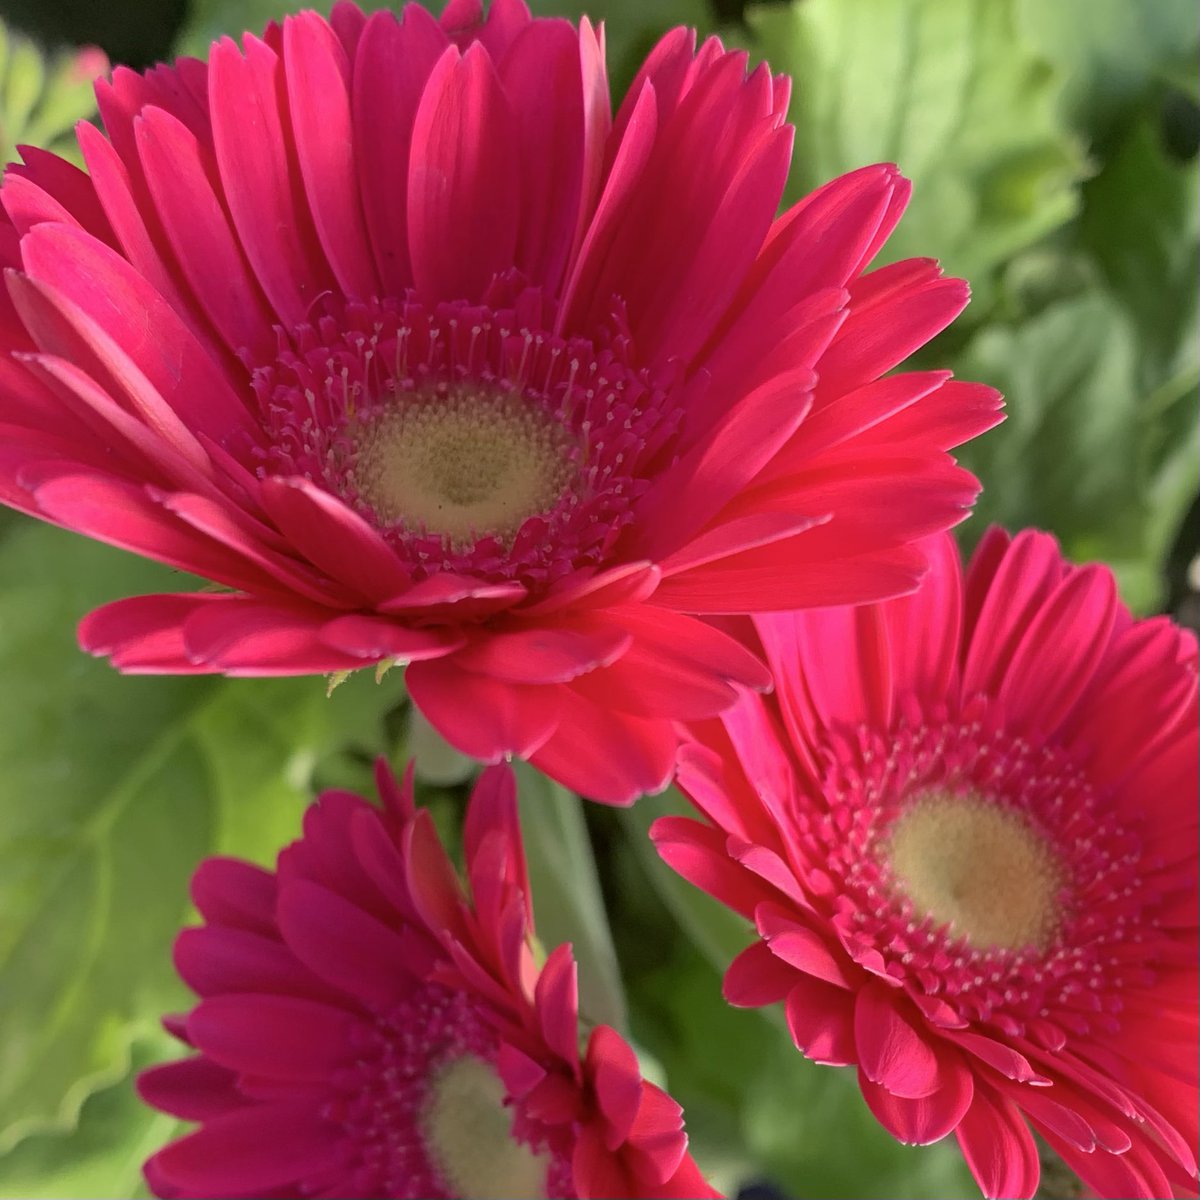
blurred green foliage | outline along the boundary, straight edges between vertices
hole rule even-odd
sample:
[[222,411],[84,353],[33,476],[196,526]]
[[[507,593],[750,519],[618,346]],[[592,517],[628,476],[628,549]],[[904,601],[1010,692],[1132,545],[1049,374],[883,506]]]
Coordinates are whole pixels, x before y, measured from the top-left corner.
[[0,21],[0,152],[4,164],[16,158],[16,146],[27,144],[51,150],[79,162],[72,131],[77,120],[91,116],[95,108],[91,81],[109,68],[104,53],[94,48],[48,55],[31,40],[12,31]]
[[[873,161],[895,160],[916,184],[911,208],[886,254],[935,256],[972,281],[975,303],[924,357],[1006,391],[1009,420],[961,454],[987,485],[968,542],[991,520],[1053,529],[1074,557],[1105,559],[1117,569],[1126,598],[1143,612],[1161,605],[1165,562],[1196,489],[1198,345],[1197,14],[1192,0],[815,0],[753,4],[732,24],[735,5],[694,0],[532,0],[536,12],[605,20],[614,89],[619,93],[661,31],[680,22],[714,30],[795,77],[796,161],[788,191],[792,198],[840,171]],[[266,861],[298,831],[298,816],[313,790],[331,783],[369,790],[369,760],[378,753],[401,756],[403,682],[354,677],[326,700],[320,682],[124,678],[76,651],[73,622],[97,602],[125,594],[191,585],[169,571],[4,513],[0,524],[0,1020],[0,1196],[124,1196],[137,1190],[140,1159],[172,1134],[173,1122],[138,1105],[127,1082],[133,1066],[168,1054],[156,1017],[186,999],[170,968],[170,940],[189,912],[185,881],[200,857],[219,851]],[[682,803],[669,794],[621,813],[589,809],[531,772],[523,772],[523,808],[543,941],[574,940],[582,962],[585,1015],[628,1026],[648,1062],[686,1106],[697,1157],[722,1189],[767,1179],[792,1196],[958,1197],[974,1193],[953,1146],[908,1150],[893,1143],[868,1115],[849,1073],[813,1068],[793,1052],[778,1014],[737,1012],[721,1001],[719,971],[749,938],[742,922],[662,868],[645,836],[652,818]],[[65,132],[91,109],[79,62],[0,31],[0,140],[7,155],[19,139],[63,149]],[[199,54],[214,36],[258,27],[287,10],[288,0],[193,0],[176,49]],[[456,832],[463,788],[431,790],[439,829]]]

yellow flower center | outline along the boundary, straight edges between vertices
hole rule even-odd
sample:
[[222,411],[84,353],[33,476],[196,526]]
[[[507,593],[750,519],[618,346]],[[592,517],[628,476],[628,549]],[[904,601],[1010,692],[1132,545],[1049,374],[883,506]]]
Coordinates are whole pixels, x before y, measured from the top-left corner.
[[546,1153],[536,1153],[513,1138],[511,1109],[504,1107],[505,1093],[503,1083],[489,1063],[469,1054],[444,1064],[433,1079],[429,1098],[421,1118],[426,1148],[453,1194],[461,1200],[542,1200],[546,1195],[547,1174],[551,1161]]
[[354,474],[360,495],[373,508],[381,522],[442,537],[454,550],[468,549],[478,538],[490,535],[509,545],[525,520],[552,509],[574,472],[574,440],[558,421],[512,392],[482,392],[471,386],[457,386],[435,395],[410,397],[355,431],[359,447]]
[[1057,899],[1063,883],[1062,870],[1054,850],[1043,835],[1020,814],[974,795],[946,795],[934,793],[919,798],[894,824],[883,849],[897,889],[908,898],[919,913],[945,925],[976,949],[1012,949],[1046,946],[1060,924]]

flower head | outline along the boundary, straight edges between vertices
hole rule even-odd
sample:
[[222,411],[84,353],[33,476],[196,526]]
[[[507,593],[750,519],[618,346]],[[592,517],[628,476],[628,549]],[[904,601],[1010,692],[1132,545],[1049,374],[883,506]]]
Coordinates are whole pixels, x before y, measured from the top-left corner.
[[662,786],[673,769],[676,720],[710,716],[770,679],[759,662],[697,615],[864,601],[911,590],[926,567],[916,541],[961,519],[979,486],[945,451],[998,421],[996,393],[937,372],[886,374],[961,311],[967,288],[922,259],[865,271],[903,211],[909,187],[892,166],[871,166],[829,184],[776,219],[790,155],[786,80],[680,28],[653,50],[614,121],[610,113],[601,35],[587,23],[532,19],[521,0],[452,0],[439,23],[418,5],[370,16],[339,2],[328,22],[310,11],[193,60],[139,74],[120,68],[97,91],[106,133],[79,127],[87,174],[41,154],[5,177],[0,257],[10,270],[0,321],[0,399],[6,431],[0,462],[0,499],[29,513],[208,578],[228,591],[127,598],[96,611],[80,627],[83,645],[126,671],[296,675],[403,661],[413,699],[452,744],[485,761],[515,752],[584,794],[619,802]]
[[687,1153],[679,1105],[641,1078],[633,1051],[613,1028],[595,1026],[580,1053],[575,964],[568,944],[538,963],[512,771],[504,765],[485,770],[469,803],[464,830],[466,890],[446,855],[427,812],[414,807],[411,771],[400,787],[382,765],[377,773],[383,811],[350,793],[327,792],[307,811],[303,837],[281,853],[274,874],[237,860],[210,858],[195,873],[191,892],[206,924],[181,932],[174,952],[179,973],[201,998],[190,1013],[167,1024],[196,1054],[142,1073],[138,1089],[151,1106],[202,1126],[149,1159],[146,1177],[159,1196],[336,1196],[340,1198],[667,1197],[713,1196]]
[[707,819],[665,818],[652,830],[661,854],[676,870],[753,921],[760,937],[730,965],[724,993],[733,1005],[784,1002],[796,1047],[816,1062],[857,1066],[861,1091],[878,1120],[899,1140],[924,1145],[953,1132],[987,1197],[1031,1197],[1040,1177],[1033,1129],[1102,1197],[1195,1195],[1197,1128],[1197,657],[1195,640],[1163,618],[1135,621],[1119,602],[1110,570],[1067,565],[1048,534],[988,532],[964,578],[950,537],[934,540],[932,572],[917,595],[871,606],[759,617],[755,623],[779,686],[770,700],[748,695],[719,722],[700,723],[684,753],[680,783]]

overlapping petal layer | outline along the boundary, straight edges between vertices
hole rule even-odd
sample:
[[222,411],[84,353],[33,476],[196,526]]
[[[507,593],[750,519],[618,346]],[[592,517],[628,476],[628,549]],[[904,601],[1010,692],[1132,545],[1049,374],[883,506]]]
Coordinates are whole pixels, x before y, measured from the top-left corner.
[[882,1124],[902,1142],[925,1144],[953,1133],[987,1197],[1031,1197],[1039,1184],[1036,1131],[1098,1196],[1152,1198],[1197,1194],[1197,653],[1195,639],[1164,618],[1136,621],[1118,600],[1111,571],[1067,564],[1050,536],[1028,530],[1012,539],[995,528],[986,535],[964,576],[952,540],[943,534],[928,545],[934,568],[917,594],[875,605],[756,617],[756,629],[779,686],[771,698],[746,694],[721,720],[695,723],[679,780],[704,819],[664,818],[652,830],[660,852],[674,869],[752,921],[759,938],[729,965],[724,994],[736,1006],[783,1002],[796,1047],[816,1062],[856,1066],[865,1100]]
[[[453,0],[440,22],[413,3],[398,17],[338,4],[328,22],[310,12],[144,75],[120,68],[97,89],[105,132],[80,126],[86,173],[36,154],[3,187],[7,291],[0,299],[0,404],[5,432],[0,499],[28,513],[211,579],[228,592],[120,600],[83,621],[82,644],[126,672],[333,673],[388,659],[409,663],[412,694],[451,743],[489,760],[516,751],[585,794],[620,803],[664,785],[674,756],[673,720],[717,714],[741,687],[767,687],[763,666],[698,617],[878,599],[911,590],[926,568],[917,540],[962,518],[979,486],[946,452],[998,421],[996,393],[939,373],[887,374],[961,311],[967,288],[922,259],[867,269],[903,211],[909,187],[892,166],[871,166],[834,181],[776,218],[790,154],[786,80],[678,29],[653,50],[613,120],[601,36],[587,21],[531,20],[522,0]],[[599,765],[588,761],[601,727],[635,750]]]

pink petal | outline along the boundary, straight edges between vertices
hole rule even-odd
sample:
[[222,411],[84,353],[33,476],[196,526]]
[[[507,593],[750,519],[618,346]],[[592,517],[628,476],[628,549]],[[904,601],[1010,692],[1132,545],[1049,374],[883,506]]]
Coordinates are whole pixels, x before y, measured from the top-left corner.
[[176,258],[204,311],[234,353],[248,348],[258,360],[273,360],[276,344],[272,326],[276,319],[248,268],[219,197],[209,179],[216,174],[210,150],[202,146],[184,123],[160,109],[147,107],[134,123],[138,151],[150,192]]
[[892,601],[883,608],[893,687],[896,694],[910,693],[924,700],[933,701],[957,692],[959,653],[962,617],[962,573],[957,545],[950,534],[932,536],[921,546],[930,560],[930,569],[916,593]]
[[490,59],[484,48],[471,45],[461,57],[455,49],[447,49],[430,75],[414,118],[408,193],[409,249],[416,289],[428,300],[480,298],[494,276],[512,265],[519,209],[512,115]]
[[[22,240],[22,257],[28,275],[54,289],[57,305],[108,370],[122,378],[122,363],[108,351],[104,336],[117,346],[191,431],[207,433],[223,445],[235,431],[245,431],[254,441],[260,437],[241,400],[218,365],[169,304],[127,261],[103,244],[68,226],[41,224]],[[86,314],[91,323],[81,321],[76,312]],[[42,347],[56,353],[52,344]]]
[[296,143],[297,157],[316,231],[335,277],[348,296],[364,299],[380,293],[357,184],[356,147],[353,139],[349,87],[351,67],[336,33],[313,12],[303,12],[284,19],[284,63],[287,85],[289,112]]
[[625,652],[634,640],[631,633],[585,620],[578,621],[561,620],[553,625],[485,634],[456,655],[456,662],[469,670],[494,678],[519,683],[549,683],[566,682],[585,672],[608,666]]
[[276,888],[275,875],[261,867],[236,859],[220,857],[205,858],[195,871],[190,886],[191,900],[208,922],[269,936],[278,937],[274,919]]
[[[557,698],[557,729],[529,758],[535,766],[570,789],[603,803],[630,804],[641,794],[655,794],[666,786],[673,772],[678,738],[670,721],[642,718],[606,709],[562,684],[565,694]],[[615,746],[622,747],[619,755],[612,752]]]
[[985,538],[973,558],[967,574],[965,598],[963,693],[995,695],[1032,615],[1042,608],[1066,571],[1056,542],[1050,535],[1027,529],[1009,547],[1006,534],[997,539]]
[[837,1066],[852,1065],[857,1061],[852,1013],[852,995],[812,976],[800,975],[796,979],[786,1001],[786,1017],[793,1042],[804,1055],[814,1062]]
[[303,1101],[248,1106],[207,1122],[202,1129],[167,1146],[155,1156],[156,1166],[164,1178],[188,1196],[237,1197],[282,1186],[342,1164],[348,1151],[338,1125],[318,1117],[315,1105]]
[[[329,999],[331,994],[305,968],[276,936],[269,937],[247,930],[214,924],[183,930],[177,937],[173,951],[173,963],[184,982],[202,997],[228,992],[249,992],[304,996],[313,999]],[[332,993],[336,1003],[340,994]]]
[[1046,736],[1054,732],[1088,689],[1100,663],[1107,652],[1118,605],[1114,576],[1107,567],[1096,566],[1074,570],[1031,619],[1015,651],[997,696],[1017,727]]
[[614,133],[615,155],[608,171],[601,195],[565,285],[555,332],[586,328],[586,309],[592,304],[598,275],[610,251],[631,193],[644,172],[652,151],[658,128],[657,106],[653,86],[639,87],[628,93],[625,107],[631,106],[622,134]]
[[569,944],[564,944],[552,951],[544,964],[536,985],[534,1000],[540,1027],[547,1046],[576,1074],[579,1068],[578,1041],[578,1006],[577,969]]
[[664,862],[685,879],[749,920],[753,920],[756,908],[767,892],[752,876],[730,859],[725,849],[726,835],[701,822],[681,817],[661,817],[654,822],[650,830],[651,839]]
[[501,838],[507,847],[504,861],[509,873],[507,884],[524,894],[529,923],[532,924],[532,911],[529,905],[529,887],[523,843],[518,819],[516,781],[511,767],[506,764],[487,767],[480,775],[472,792],[463,824],[463,852],[469,871],[486,838]]
[[987,1200],[1031,1200],[1037,1189],[1040,1173],[1037,1150],[1033,1137],[1016,1107],[1005,1098],[980,1085],[976,1087],[972,1103],[955,1132],[968,1165]]
[[622,1037],[608,1026],[599,1026],[592,1031],[587,1048],[586,1065],[598,1103],[608,1125],[605,1141],[609,1149],[615,1151],[627,1138],[637,1115],[643,1088],[643,1083],[636,1055]]
[[358,42],[353,71],[352,98],[352,121],[358,184],[378,274],[388,292],[400,295],[412,282],[407,233],[410,145],[417,106],[433,67],[448,45],[447,37],[427,11],[416,4],[404,7],[402,22],[392,12],[376,12],[367,19]]
[[66,476],[38,486],[35,493],[40,510],[53,521],[97,539],[234,587],[269,591],[273,585],[256,568],[184,526],[134,485],[100,476]]
[[514,261],[529,280],[555,294],[560,285],[581,219],[581,203],[590,172],[589,152],[594,153],[585,138],[585,77],[580,34],[566,21],[548,20],[525,23],[500,63],[501,80],[514,117],[514,151],[518,157],[522,196]]
[[[774,956],[797,971],[839,987],[849,989],[852,985],[847,973],[847,965],[832,952],[828,944],[814,931],[793,921],[780,928],[773,928],[759,920],[759,929]],[[760,905],[756,917],[769,905]]]
[[386,1007],[399,1001],[411,988],[412,976],[404,954],[404,944],[394,931],[356,905],[327,888],[303,879],[289,882],[280,889],[277,911],[278,924],[290,950],[319,978],[372,1007]]
[[777,957],[764,941],[755,941],[732,960],[724,975],[722,994],[728,1003],[737,1007],[760,1007],[784,1000],[796,981],[797,971]]
[[280,552],[280,547],[286,547],[274,530],[249,517],[226,498],[177,492],[169,492],[155,497],[166,510],[176,515],[182,521],[228,549],[231,553],[252,563],[271,579],[271,591],[337,609],[347,608],[353,603],[339,588],[288,554]]
[[315,674],[355,669],[363,665],[363,659],[331,649],[320,640],[320,631],[326,619],[325,613],[283,607],[245,597],[222,595],[217,602],[198,607],[185,621],[183,631],[185,645],[192,660],[231,675],[260,676]]
[[539,617],[566,609],[587,610],[625,604],[636,604],[653,593],[661,577],[657,568],[648,561],[622,564],[589,576],[581,572],[570,575],[549,589],[541,599],[523,608],[523,615]]
[[938,1141],[957,1128],[972,1102],[974,1094],[974,1076],[953,1056],[943,1056],[939,1062],[939,1086],[928,1095],[915,1099],[898,1096],[870,1080],[860,1066],[858,1077],[863,1096],[874,1115],[891,1134],[906,1145],[927,1145]]
[[96,194],[92,179],[75,164],[49,151],[33,146],[21,144],[17,148],[25,163],[9,163],[4,174],[5,187],[19,179],[34,183],[46,197],[68,214],[69,218],[95,237],[112,245],[116,244],[113,232]]
[[549,738],[559,722],[562,685],[536,686],[506,683],[458,667],[453,660],[443,659],[414,663],[407,669],[406,680],[411,697],[438,731],[460,751],[485,761],[496,761],[508,753],[527,758]]
[[[814,376],[804,368],[771,380],[739,401],[704,439],[659,479],[642,503],[647,526],[631,552],[637,556],[658,559],[676,550],[708,523],[732,496],[741,491],[788,439],[806,415]],[[653,534],[656,517],[659,523],[670,526],[669,534]]]
[[465,644],[465,638],[457,630],[442,628],[409,628],[393,619],[355,614],[348,614],[331,619],[322,626],[319,636],[324,643],[345,653],[371,661],[393,658],[403,663],[441,657],[453,653]]
[[217,594],[197,594],[140,596],[112,602],[91,612],[79,623],[78,638],[81,648],[90,654],[109,656],[117,669],[126,673],[169,674],[208,673],[213,669],[190,661],[183,638],[183,626],[190,615],[206,603],[221,602]]
[[822,531],[818,527],[772,544],[738,553],[705,566],[691,569],[664,580],[654,597],[654,603],[695,614],[730,614],[777,611],[794,608],[823,607],[888,598],[914,591],[927,568],[919,551],[907,546],[875,552],[858,559],[829,560],[814,566],[805,550],[805,541]]
[[236,1077],[232,1072],[203,1056],[195,1056],[143,1070],[136,1078],[137,1093],[145,1103],[182,1120],[206,1121],[245,1104],[235,1085]]
[[854,1027],[858,1059],[865,1077],[895,1095],[910,1099],[928,1096],[940,1086],[937,1056],[929,1043],[929,1038],[910,1023],[898,1010],[898,1004],[903,1002],[892,989],[873,981],[859,991],[855,1006]]
[[371,602],[387,599],[406,588],[411,580],[396,555],[375,529],[340,500],[301,477],[275,478],[263,481],[262,501],[269,515],[295,549],[320,569]]
[[819,364],[818,408],[829,398],[845,394],[890,370],[952,322],[967,304],[968,288],[962,280],[937,278],[936,274],[902,287],[890,288],[890,277],[897,275],[909,264],[895,264],[865,277],[860,286],[851,289],[850,315]]
[[353,1031],[362,1026],[349,1011],[299,997],[230,993],[203,999],[188,1017],[188,1033],[194,1044],[211,1058],[235,1071],[287,1080],[319,1082],[354,1059]]
[[211,112],[216,156],[229,209],[247,257],[266,295],[286,326],[295,326],[307,320],[312,303],[333,281],[319,249],[299,177],[290,163],[280,104],[283,88],[283,66],[275,52],[259,39],[246,35],[244,58],[233,41],[227,38],[213,45],[209,61]]

